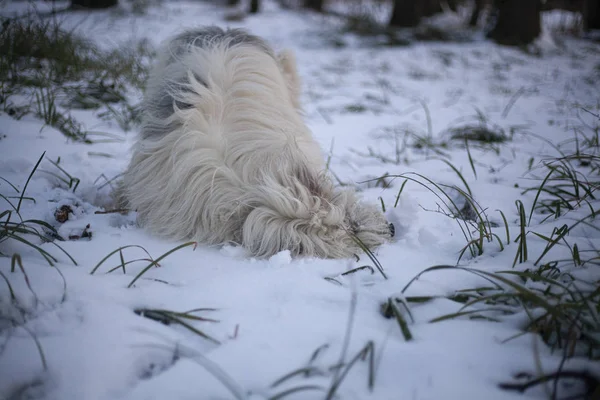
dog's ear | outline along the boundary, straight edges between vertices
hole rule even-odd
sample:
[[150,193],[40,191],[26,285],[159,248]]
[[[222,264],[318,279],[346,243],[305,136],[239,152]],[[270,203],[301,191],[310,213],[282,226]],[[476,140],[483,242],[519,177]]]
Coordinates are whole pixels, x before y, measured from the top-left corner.
[[295,55],[291,50],[284,50],[276,57],[286,82],[286,84],[290,93],[292,103],[297,110],[301,109],[299,100],[301,83],[297,71]]

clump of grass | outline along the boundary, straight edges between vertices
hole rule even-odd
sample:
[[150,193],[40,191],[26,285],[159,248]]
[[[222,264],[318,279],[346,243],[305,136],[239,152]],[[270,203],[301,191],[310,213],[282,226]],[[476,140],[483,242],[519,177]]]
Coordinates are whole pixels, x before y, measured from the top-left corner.
[[485,143],[504,143],[509,139],[501,129],[500,131],[492,130],[488,126],[475,125],[465,125],[457,127],[449,129],[449,133],[452,140],[471,141]]
[[[430,267],[419,274],[402,289],[403,294],[423,274],[440,270],[456,269],[474,274],[488,281],[492,286],[463,289],[449,296],[422,296],[415,298],[407,297],[408,302],[416,301],[422,303],[439,297],[443,297],[461,304],[457,312],[440,316],[429,321],[433,323],[464,317],[498,322],[520,316],[525,319],[522,325],[523,332],[535,332],[553,349],[568,349],[568,356],[582,355],[594,359],[600,359],[600,342],[598,338],[600,331],[600,322],[594,305],[600,303],[600,281],[588,282],[576,279],[570,274],[562,273],[546,265],[536,270],[488,272],[466,267],[442,266]],[[600,254],[595,254],[596,259]]]
[[455,172],[464,186],[464,190],[458,186],[438,183],[419,173],[406,173],[398,175],[390,175],[391,178],[401,178],[403,182],[396,197],[395,206],[397,205],[401,194],[408,182],[415,183],[428,190],[438,199],[437,210],[433,210],[456,221],[467,243],[460,251],[457,263],[461,260],[467,251],[474,257],[484,254],[485,243],[497,242],[500,250],[504,251],[504,244],[500,237],[494,230],[485,210],[474,198],[466,180],[460,171],[447,160],[441,160]]
[[480,110],[476,109],[476,115],[467,119],[468,122],[450,128],[445,131],[444,135],[448,136],[450,140],[460,144],[463,143],[476,145],[480,147],[490,147],[498,152],[500,150],[496,146],[511,140],[518,127],[512,127],[509,134],[499,125],[494,123]]
[[[574,155],[566,155],[544,162],[542,167],[547,173],[538,178],[539,184],[524,191],[536,193],[530,209],[520,200],[516,201],[519,233],[514,241],[518,244],[512,270],[490,272],[472,268],[442,265],[428,268],[411,280],[402,290],[403,295],[421,275],[441,270],[466,271],[487,281],[483,286],[462,289],[448,295],[405,297],[407,302],[424,303],[436,298],[443,298],[456,302],[458,306],[458,311],[431,319],[431,324],[453,319],[478,319],[494,322],[517,322],[523,332],[505,340],[511,340],[526,333],[536,333],[552,351],[561,352],[562,362],[556,371],[542,376],[533,377],[521,373],[515,378],[527,380],[519,383],[501,383],[499,387],[508,390],[524,391],[546,382],[552,382],[549,397],[558,398],[558,382],[569,379],[583,381],[586,394],[599,382],[598,378],[583,371],[562,369],[565,360],[574,357],[583,357],[593,361],[600,360],[600,322],[598,305],[600,301],[600,276],[588,274],[600,265],[600,250],[594,247],[592,242],[584,246],[571,240],[570,235],[579,225],[599,231],[596,222],[598,201],[594,195],[599,183],[593,165],[599,160],[589,155],[590,148],[582,152],[579,147]],[[532,216],[537,212],[564,219],[565,213],[570,212],[577,217],[553,227],[551,234],[542,234],[531,229]],[[558,259],[549,259],[550,250],[559,246],[568,249],[570,256]],[[531,240],[542,240],[545,245],[537,254],[533,254]],[[506,229],[506,242],[511,242],[506,217],[501,213]],[[547,224],[549,217],[544,217],[540,224]],[[578,273],[580,269],[588,269],[582,274]],[[524,265],[517,269],[517,263]]]
[[33,15],[28,17],[6,20],[0,30],[0,52],[4,55],[0,60],[0,83],[3,93],[16,93],[33,96],[34,109],[27,104],[10,104],[7,95],[0,96],[1,108],[18,118],[27,112],[33,112],[44,120],[45,124],[54,127],[69,139],[86,143],[92,143],[83,127],[68,111],[73,108],[92,109],[104,108],[108,111],[99,113],[106,118],[115,119],[123,129],[127,130],[140,121],[136,105],[131,105],[126,94],[132,88],[141,90],[148,76],[150,59],[155,55],[148,41],[130,42],[112,50],[101,50],[92,42],[71,31],[64,30],[57,19]]
[[[64,240],[58,233],[53,226],[44,221],[33,219],[24,220],[20,212],[24,200],[36,201],[32,198],[24,196],[31,179],[38,168],[46,152],[44,152],[32,170],[21,192],[12,184],[2,177],[2,181],[9,184],[10,188],[15,191],[15,196],[0,194],[0,198],[4,200],[7,204],[8,208],[0,211],[0,257],[12,257],[12,254],[3,252],[1,244],[10,240],[22,243],[38,252],[46,261],[50,266],[54,266],[58,261],[56,257],[45,249],[40,246],[37,242],[50,243],[56,247],[64,253],[75,266],[77,263],[69,253],[56,243],[56,240]],[[16,206],[12,200],[18,200]]]
[[[534,169],[531,173],[541,170],[546,174],[539,185],[524,189],[523,194],[534,191],[535,195],[528,217],[528,226],[535,211],[546,216],[542,221],[543,222],[552,217],[556,219],[584,205],[593,212],[592,201],[596,200],[596,192],[600,186],[600,156],[594,154],[576,153],[545,161],[539,167]],[[574,165],[577,161],[578,166]]]

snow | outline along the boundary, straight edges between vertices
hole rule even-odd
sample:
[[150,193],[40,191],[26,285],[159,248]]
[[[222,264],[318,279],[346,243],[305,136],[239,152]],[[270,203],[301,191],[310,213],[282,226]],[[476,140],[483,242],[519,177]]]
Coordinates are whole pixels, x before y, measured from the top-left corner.
[[[346,275],[342,273],[373,262],[363,253],[358,260],[293,259],[286,250],[266,260],[253,259],[238,247],[187,246],[171,254],[127,288],[149,261],[137,261],[108,274],[110,269],[121,264],[117,253],[90,274],[104,257],[121,246],[140,245],[155,259],[180,244],[154,238],[135,225],[135,215],[93,214],[109,205],[111,184],[103,184],[123,171],[135,135],[99,118],[93,111],[77,111],[77,117],[88,129],[118,135],[123,141],[89,145],[70,143],[57,131],[30,114],[18,121],[1,112],[0,121],[0,175],[21,189],[42,153],[81,180],[75,192],[44,171],[54,171],[49,161],[43,161],[26,190],[37,202],[23,201],[23,219],[39,219],[55,225],[62,237],[81,233],[89,223],[92,238],[59,243],[78,262],[76,266],[50,242],[40,246],[55,256],[65,280],[34,251],[17,242],[0,243],[2,253],[20,253],[32,291],[20,271],[10,273],[10,258],[0,258],[0,271],[9,278],[23,313],[15,311],[4,282],[0,282],[0,398],[95,399],[222,399],[240,396],[262,400],[300,384],[329,388],[342,353],[347,362],[372,341],[375,351],[375,380],[372,392],[368,386],[369,362],[358,361],[336,392],[341,399],[517,399],[524,395],[497,388],[520,372],[554,372],[562,359],[532,333],[506,341],[521,331],[516,320],[497,323],[463,318],[432,324],[428,320],[457,311],[461,305],[443,298],[410,307],[415,321],[408,324],[415,339],[406,342],[395,320],[382,317],[381,308],[389,297],[399,296],[402,289],[415,275],[433,265],[454,265],[466,241],[456,221],[436,211],[438,200],[429,190],[413,182],[407,183],[395,209],[393,205],[404,178],[389,179],[390,189],[364,182],[387,174],[419,173],[441,183],[463,185],[456,174],[433,149],[405,146],[405,131],[440,142],[447,139],[449,128],[486,119],[486,124],[500,126],[513,139],[497,146],[498,151],[471,146],[477,177],[472,171],[466,150],[461,146],[438,147],[462,173],[478,202],[485,208],[500,238],[505,236],[499,209],[507,215],[512,239],[518,235],[517,198],[529,209],[536,193],[521,194],[540,174],[528,173],[530,157],[537,168],[544,159],[560,155],[551,144],[563,143],[571,152],[576,144],[567,142],[584,123],[597,129],[598,121],[580,108],[598,112],[598,86],[600,45],[567,37],[558,45],[547,31],[540,41],[538,56],[478,40],[467,43],[416,43],[407,47],[371,47],[360,37],[340,32],[338,20],[309,13],[284,10],[267,0],[261,13],[238,22],[224,22],[225,9],[209,3],[182,0],[150,6],[144,15],[106,11],[60,14],[63,24],[108,48],[145,37],[155,45],[184,28],[205,24],[247,28],[280,49],[294,49],[303,81],[305,117],[339,181],[357,184],[366,200],[386,204],[386,215],[396,228],[396,239],[375,252],[389,279],[365,269]],[[467,272],[443,270],[422,275],[405,294],[412,296],[452,295],[456,290],[481,286],[482,280]],[[216,308],[194,314],[220,322],[187,321],[220,343],[213,343],[176,324],[165,325],[134,313],[136,309],[158,309],[182,312],[199,308]],[[489,272],[510,269],[518,246],[512,242],[503,250],[493,241],[479,258],[463,257],[459,264]],[[530,230],[549,235],[553,228],[585,216],[585,209],[542,224],[543,215],[534,214]],[[600,247],[600,232],[582,224],[568,238],[583,248]],[[530,268],[545,246],[544,240],[529,237],[530,261],[517,268]],[[310,365],[316,367],[311,375],[299,374],[274,387],[270,386],[285,374]],[[74,210],[65,224],[56,223],[53,211],[67,204]],[[148,257],[142,248],[124,248],[125,261]],[[325,398],[323,392],[306,390],[286,397],[297,399]],[[568,248],[556,246],[545,259],[572,258]],[[591,266],[572,272],[591,282],[600,276]],[[566,362],[566,367],[599,369],[581,358]],[[525,396],[544,399],[544,390],[531,390]],[[23,10],[10,2],[2,12],[6,14]],[[0,180],[0,194],[13,195],[10,187]],[[48,369],[44,369],[34,337],[40,343]],[[19,320],[18,328],[10,328],[10,318]],[[379,157],[367,157],[370,148]]]

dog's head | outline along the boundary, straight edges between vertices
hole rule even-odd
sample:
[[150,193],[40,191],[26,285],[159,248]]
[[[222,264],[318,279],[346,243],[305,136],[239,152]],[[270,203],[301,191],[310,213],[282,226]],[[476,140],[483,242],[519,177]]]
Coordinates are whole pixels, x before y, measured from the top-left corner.
[[325,258],[346,258],[361,253],[362,246],[372,249],[390,240],[394,234],[394,226],[388,223],[380,210],[374,205],[362,202],[352,190],[342,190],[334,188],[326,175],[315,179],[300,178],[296,175],[284,185],[271,181],[264,188],[256,207],[251,210],[244,223],[242,230],[243,243],[255,256],[266,257],[283,250],[289,250],[293,256],[301,256]]

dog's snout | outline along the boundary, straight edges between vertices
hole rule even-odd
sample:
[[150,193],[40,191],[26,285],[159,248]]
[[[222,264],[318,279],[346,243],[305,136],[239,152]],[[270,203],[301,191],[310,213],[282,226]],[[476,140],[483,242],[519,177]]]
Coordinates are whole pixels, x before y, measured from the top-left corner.
[[394,227],[393,223],[390,223],[388,224],[391,237],[394,237],[395,235],[395,225]]

